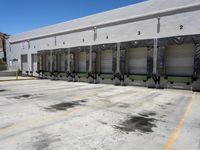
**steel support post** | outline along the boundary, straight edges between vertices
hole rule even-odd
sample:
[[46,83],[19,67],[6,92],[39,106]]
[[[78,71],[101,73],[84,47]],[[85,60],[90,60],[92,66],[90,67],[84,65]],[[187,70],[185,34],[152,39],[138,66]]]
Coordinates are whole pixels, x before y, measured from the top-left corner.
[[54,71],[53,70],[53,61],[52,50],[50,50],[50,72]]
[[158,50],[157,43],[157,39],[154,39],[154,46],[153,59],[153,74],[156,75],[157,73],[157,60]]
[[89,72],[92,72],[92,46],[90,46],[89,53]]
[[71,58],[70,47],[68,50],[68,54],[67,59],[68,57],[67,62],[67,71],[70,72],[70,68]]
[[117,67],[116,72],[119,73],[120,71],[120,43],[117,43]]

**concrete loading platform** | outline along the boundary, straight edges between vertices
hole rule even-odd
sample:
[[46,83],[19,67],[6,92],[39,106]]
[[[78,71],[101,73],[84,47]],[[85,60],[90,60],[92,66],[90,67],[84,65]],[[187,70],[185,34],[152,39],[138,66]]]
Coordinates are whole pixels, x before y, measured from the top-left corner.
[[199,150],[200,140],[200,121],[199,117],[200,111],[200,94],[189,91],[177,90],[157,90],[140,87],[107,85],[99,84],[91,84],[79,82],[54,81],[48,80],[30,80],[18,82],[16,81],[8,82],[2,82],[0,86],[0,150],[43,150],[51,150],[55,149],[64,150],[68,149],[73,150],[81,149],[86,150],[90,149],[137,150]]

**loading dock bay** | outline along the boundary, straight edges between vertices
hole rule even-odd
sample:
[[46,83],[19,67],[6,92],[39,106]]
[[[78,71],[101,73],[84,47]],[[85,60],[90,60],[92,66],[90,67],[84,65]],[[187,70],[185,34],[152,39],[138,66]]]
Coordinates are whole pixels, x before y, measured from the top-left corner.
[[56,81],[44,80],[30,80],[24,81],[1,82],[0,89],[0,149],[3,150],[43,150],[49,150],[58,149],[64,150],[68,149],[73,150],[81,149],[86,150],[102,149],[138,150],[199,150],[200,140],[200,120],[199,116],[200,112],[200,94],[189,91],[167,89],[163,90],[148,89],[142,87],[120,86],[97,84],[92,84],[77,82]]

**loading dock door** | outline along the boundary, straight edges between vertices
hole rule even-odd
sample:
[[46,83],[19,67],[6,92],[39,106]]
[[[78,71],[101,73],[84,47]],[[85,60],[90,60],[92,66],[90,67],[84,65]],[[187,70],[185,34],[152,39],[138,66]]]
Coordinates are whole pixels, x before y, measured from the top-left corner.
[[70,56],[70,71],[72,74],[75,70],[75,53],[71,53]]
[[44,70],[50,72],[51,70],[51,56],[48,54],[45,55],[45,56],[46,70]]
[[26,72],[27,70],[28,72],[28,58],[27,54],[25,55],[21,55],[21,66],[22,74],[24,74],[25,76]]
[[192,44],[184,44],[180,45],[173,45],[168,47],[166,53],[166,73],[167,75],[180,76],[192,76],[193,72],[194,59],[193,55],[194,51],[194,45]]
[[56,71],[60,72],[61,71],[61,67],[62,61],[61,63],[62,59],[61,61],[62,54],[61,53],[57,53],[55,56],[56,61],[56,65],[55,68],[56,66],[55,71]]
[[133,48],[128,50],[128,70],[130,74],[147,74],[147,48]]
[[66,57],[65,53],[62,53],[61,56],[60,60],[61,62],[61,70],[59,71],[64,72],[67,71],[65,69]]
[[86,67],[87,56],[86,52],[81,52],[77,54],[79,55],[78,59],[78,64],[79,72],[84,73],[86,73],[87,72]]
[[105,50],[101,51],[101,61],[100,59],[101,65],[101,73],[112,73],[112,50]]
[[37,54],[32,54],[31,58],[32,56],[32,65],[31,63],[32,67],[31,68],[33,69],[31,69],[33,73],[33,76],[36,76],[37,75],[36,70],[37,72]]

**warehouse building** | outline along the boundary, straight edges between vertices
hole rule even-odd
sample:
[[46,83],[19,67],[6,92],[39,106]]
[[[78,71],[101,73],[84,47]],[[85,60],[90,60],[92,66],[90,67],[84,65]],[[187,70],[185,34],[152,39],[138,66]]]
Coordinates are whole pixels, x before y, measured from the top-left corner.
[[200,4],[199,0],[176,0],[172,1],[160,0],[150,0],[141,3],[78,19],[50,26],[11,36],[7,41],[7,61],[10,69],[18,69],[22,70],[23,74],[38,76],[42,78],[56,79],[72,81],[82,81],[92,83],[110,83],[118,85],[130,85],[145,86],[153,88],[180,88],[196,90],[200,90],[200,20],[198,16],[200,15]]
[[6,60],[6,52],[5,54],[6,48],[5,44],[6,42],[5,41],[8,36],[7,34],[0,32],[0,59]]

